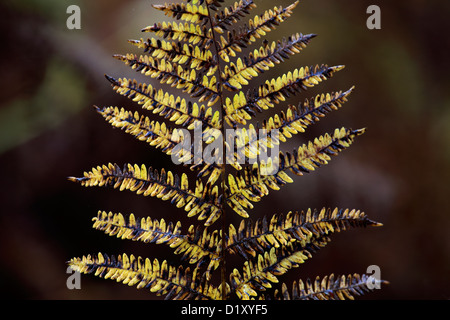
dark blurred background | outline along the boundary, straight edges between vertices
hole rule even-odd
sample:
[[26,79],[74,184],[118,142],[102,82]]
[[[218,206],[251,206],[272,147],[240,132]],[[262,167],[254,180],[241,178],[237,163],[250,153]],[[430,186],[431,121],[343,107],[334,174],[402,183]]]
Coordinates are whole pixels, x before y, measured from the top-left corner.
[[[271,194],[255,206],[254,216],[327,206],[362,209],[373,219],[383,223],[384,227],[350,231],[336,235],[331,243],[289,276],[294,279],[330,274],[364,273],[369,265],[379,265],[382,278],[391,283],[363,299],[448,299],[450,295],[450,211],[448,182],[450,178],[450,104],[449,55],[450,1],[400,0],[396,1],[302,0],[292,18],[267,36],[271,40],[297,32],[319,34],[307,48],[266,75],[274,76],[304,65],[326,63],[330,65],[345,64],[346,68],[330,80],[296,99],[298,101],[315,93],[345,90],[356,84],[356,89],[342,109],[329,115],[305,134],[290,140],[287,149],[292,149],[307,138],[333,131],[335,127],[367,127],[368,131],[348,150],[314,173],[296,178],[295,183]],[[99,188],[87,189],[68,181],[67,176],[79,176],[94,166],[110,162],[123,163],[143,163],[158,168],[171,166],[170,159],[119,130],[114,130],[95,113],[93,105],[116,105],[138,110],[132,102],[114,93],[103,75],[134,78],[139,76],[111,57],[113,53],[141,52],[125,40],[144,38],[139,29],[158,21],[171,20],[150,7],[154,0],[98,0],[94,1],[60,0],[5,0],[0,3],[0,129],[1,207],[0,260],[0,284],[4,298],[21,299],[153,299],[153,294],[90,276],[81,277],[81,290],[69,290],[66,286],[66,261],[73,257],[100,251],[113,254],[124,252],[156,257],[162,248],[111,238],[91,228],[91,219],[99,209],[178,221],[184,213],[157,199],[139,197],[131,193]],[[373,3],[381,7],[381,30],[368,30],[366,8]],[[66,25],[68,5],[78,5],[81,9],[81,30],[69,30]],[[256,0],[258,7],[251,14],[260,13],[274,4]],[[279,0],[280,5],[289,5],[289,1]]]

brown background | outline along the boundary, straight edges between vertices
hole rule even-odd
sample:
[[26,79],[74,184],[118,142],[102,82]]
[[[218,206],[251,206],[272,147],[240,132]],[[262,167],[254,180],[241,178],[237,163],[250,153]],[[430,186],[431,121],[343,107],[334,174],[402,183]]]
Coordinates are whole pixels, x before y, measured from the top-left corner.
[[[369,295],[364,299],[448,299],[450,295],[450,240],[448,233],[450,222],[449,189],[450,131],[449,58],[450,1],[398,1],[302,0],[292,18],[268,36],[271,40],[297,32],[319,34],[303,52],[268,73],[268,78],[300,66],[325,63],[330,65],[345,64],[346,68],[324,84],[298,98],[310,97],[312,93],[345,90],[356,84],[356,90],[342,109],[329,115],[305,134],[292,139],[287,146],[288,150],[310,138],[341,126],[369,128],[350,149],[315,173],[298,178],[279,192],[273,192],[255,207],[254,216],[327,206],[363,209],[372,219],[383,222],[385,227],[351,231],[336,235],[328,246],[283,280],[356,272],[363,273],[369,265],[380,265],[382,278],[390,281],[390,285]],[[5,298],[21,299],[153,299],[148,292],[88,276],[81,277],[82,290],[67,290],[66,261],[72,257],[100,251],[115,254],[124,252],[153,257],[165,254],[163,248],[110,238],[91,228],[91,218],[99,209],[175,220],[183,218],[183,213],[160,201],[110,189],[86,189],[67,181],[66,176],[78,175],[96,165],[110,162],[123,163],[145,163],[156,168],[171,167],[170,159],[118,130],[113,130],[93,110],[92,105],[117,105],[135,109],[133,103],[115,94],[103,75],[134,77],[138,76],[110,56],[114,53],[140,52],[125,41],[142,37],[140,29],[157,21],[170,20],[149,6],[159,1],[139,1],[99,0],[93,1],[23,0],[0,3],[0,75],[0,157],[1,179],[0,287]],[[71,4],[79,5],[82,12],[82,30],[66,29],[66,8]],[[382,9],[382,30],[366,29],[366,8],[373,3]],[[252,15],[268,8],[269,1],[256,1],[258,7]]]

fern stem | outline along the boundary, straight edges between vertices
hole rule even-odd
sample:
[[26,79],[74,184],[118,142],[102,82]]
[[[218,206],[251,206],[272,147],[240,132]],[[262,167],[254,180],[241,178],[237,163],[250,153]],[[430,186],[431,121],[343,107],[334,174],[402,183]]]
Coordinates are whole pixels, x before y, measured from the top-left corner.
[[[212,20],[211,11],[208,5],[206,5],[207,9],[209,22],[211,29],[214,47],[216,54],[217,64],[217,68],[216,72],[218,75],[218,92],[220,104],[221,119],[222,147],[222,153],[226,150],[225,139],[225,134],[224,121],[225,116],[223,90],[222,70],[220,62],[219,53],[220,48],[216,39],[216,33],[214,29],[213,18]],[[221,268],[222,300],[225,300],[227,292],[226,291],[226,261],[225,257],[226,249],[226,244],[224,238],[225,233],[226,235],[226,201],[222,201],[221,206]],[[226,176],[226,169],[225,158],[223,154],[222,155],[221,172],[221,186],[222,194],[225,194]]]

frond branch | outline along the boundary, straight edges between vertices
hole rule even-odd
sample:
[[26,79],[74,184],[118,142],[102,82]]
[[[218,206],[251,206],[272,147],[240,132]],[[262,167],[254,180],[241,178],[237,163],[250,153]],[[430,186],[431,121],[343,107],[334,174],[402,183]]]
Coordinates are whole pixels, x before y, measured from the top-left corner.
[[261,198],[269,193],[269,189],[278,190],[284,185],[294,181],[285,173],[289,171],[299,176],[312,171],[319,167],[328,163],[332,155],[336,155],[351,145],[356,137],[364,133],[365,129],[355,130],[342,128],[336,130],[332,135],[326,134],[317,138],[313,141],[300,147],[291,154],[280,152],[279,157],[274,160],[270,158],[266,162],[254,163],[253,168],[247,168],[242,172],[237,172],[236,176],[230,174],[228,177],[228,188],[226,191],[226,201],[238,214],[245,218],[249,217],[246,209],[254,208],[251,202],[259,202]]
[[173,249],[175,254],[183,254],[182,260],[188,260],[190,264],[196,264],[199,266],[209,260],[208,271],[215,269],[219,266],[220,260],[221,239],[220,239],[217,231],[210,232],[207,228],[198,227],[196,230],[193,225],[189,229],[187,234],[181,234],[181,221],[174,224],[163,219],[159,220],[154,220],[149,217],[138,220],[133,214],[129,215],[128,220],[120,213],[116,213],[99,211],[97,217],[93,218],[94,223],[92,228],[102,231],[111,236],[117,236],[118,238],[149,243],[164,244],[168,245]]
[[355,87],[353,87],[345,92],[340,92],[328,94],[318,94],[313,98],[307,99],[297,107],[290,105],[286,112],[282,111],[281,114],[277,114],[264,121],[260,128],[258,123],[256,129],[251,123],[248,129],[236,130],[236,140],[237,144],[231,162],[236,162],[241,163],[246,159],[255,159],[263,153],[266,154],[268,149],[279,145],[280,141],[285,142],[295,134],[302,133],[311,125],[317,122],[328,113],[341,107]]
[[141,38],[140,40],[129,40],[129,42],[139,48],[144,49],[144,53],[149,53],[152,57],[161,59],[166,58],[175,63],[188,66],[199,71],[202,70],[208,76],[213,75],[217,69],[217,62],[211,51],[202,47],[196,46],[189,44],[182,44],[179,42],[170,42],[153,38],[145,40]]
[[244,57],[244,59],[238,58],[236,64],[232,62],[225,68],[222,77],[224,80],[224,86],[231,91],[236,91],[249,84],[249,81],[265,71],[289,58],[289,56],[300,52],[310,41],[316,35],[312,34],[306,35],[296,34],[287,39],[283,39],[283,41],[275,41],[270,44],[266,42],[259,49],[255,49],[248,57]]
[[227,28],[229,26],[235,23],[248,14],[250,10],[256,7],[253,0],[240,0],[234,3],[235,4],[227,8],[226,8],[215,15],[212,21],[212,25],[215,31],[219,33],[223,33]]
[[122,171],[117,164],[111,164],[96,167],[90,172],[85,172],[83,177],[80,178],[70,177],[69,180],[81,183],[82,186],[90,187],[97,186],[112,186],[114,189],[127,190],[146,196],[156,197],[166,201],[168,200],[179,208],[183,207],[188,213],[188,217],[198,216],[199,221],[206,219],[205,225],[209,226],[221,216],[221,199],[218,194],[218,190],[217,186],[210,188],[204,186],[202,182],[197,180],[195,191],[189,190],[187,176],[184,172],[180,179],[180,177],[162,169],[161,172],[142,166],[127,164]]
[[245,124],[245,120],[249,120],[259,112],[272,108],[277,104],[298,93],[306,90],[319,84],[319,83],[332,77],[335,72],[342,70],[345,66],[337,66],[329,67],[326,65],[311,67],[302,67],[270,81],[268,80],[262,85],[248,93],[243,98],[240,93],[236,105],[226,104],[226,115],[225,120],[228,124],[233,125],[237,123],[241,123]]
[[252,43],[262,36],[276,28],[281,23],[291,16],[294,9],[298,4],[298,1],[285,8],[281,7],[274,7],[273,10],[268,10],[252,19],[245,25],[237,31],[234,30],[227,32],[227,39],[222,36],[221,38],[219,55],[225,62],[229,62],[229,56],[235,57],[236,53],[234,52],[241,52],[243,48]]
[[121,95],[125,96],[141,105],[143,109],[151,111],[154,113],[188,129],[193,130],[195,126],[201,124],[202,128],[207,131],[213,128],[218,130],[222,127],[219,117],[220,113],[217,111],[213,113],[212,108],[197,104],[175,96],[165,92],[161,89],[157,90],[151,84],[141,84],[134,80],[123,78],[116,79],[106,75],[106,77],[113,87],[114,90]]
[[275,291],[275,298],[282,300],[344,300],[348,299],[353,300],[356,296],[360,296],[373,290],[373,288],[381,284],[385,284],[388,282],[377,279],[371,276],[355,274],[346,276],[344,275],[336,277],[332,274],[329,276],[325,276],[322,280],[318,276],[313,282],[309,279],[305,282],[299,279],[298,284],[294,281],[291,294],[284,283],[281,290],[282,291]]
[[317,238],[334,233],[344,231],[350,228],[373,226],[381,226],[381,224],[370,220],[364,212],[357,210],[341,209],[335,208],[334,210],[323,208],[320,210],[311,210],[296,212],[290,212],[286,215],[280,214],[276,214],[271,217],[270,221],[265,217],[254,222],[243,219],[240,224],[238,230],[232,225],[230,225],[228,234],[226,236],[226,250],[232,253],[238,253],[247,260],[251,257],[256,257],[257,254],[268,250],[272,247],[279,248],[293,242],[300,242],[303,246],[310,242],[313,238]]
[[220,298],[220,290],[209,284],[208,280],[199,273],[197,267],[191,271],[189,268],[176,267],[169,265],[166,260],[161,263],[155,258],[152,263],[149,258],[144,259],[140,257],[135,258],[134,255],[127,256],[126,254],[119,255],[117,259],[113,256],[109,257],[100,253],[96,257],[90,255],[79,258],[73,258],[69,263],[70,267],[74,270],[84,274],[92,273],[102,278],[115,280],[131,286],[136,285],[138,289],[146,288],[153,292],[159,296],[166,296],[166,299],[181,300],[197,299],[204,300],[216,300]]
[[273,247],[269,250],[257,256],[257,261],[249,260],[245,262],[242,275],[235,269],[230,277],[232,286],[241,300],[248,300],[257,295],[257,291],[264,291],[268,288],[272,288],[272,283],[278,283],[278,277],[284,274],[291,269],[298,267],[308,259],[312,258],[312,253],[325,246],[330,240],[326,237],[315,239],[304,245],[297,243],[288,243],[287,245],[277,249]]
[[158,5],[152,5],[155,9],[163,11],[167,16],[172,17],[178,20],[183,20],[192,23],[201,23],[201,25],[206,24],[209,18],[207,8],[203,6],[194,4],[186,3],[170,3],[172,4]]
[[197,46],[201,46],[209,49],[213,43],[211,30],[209,30],[204,26],[188,23],[165,22],[161,23],[155,23],[154,25],[143,28],[141,32],[153,32],[158,36],[167,39],[178,41],[183,41]]
[[209,99],[208,106],[211,106],[215,104],[219,98],[216,78],[214,76],[210,79],[206,76],[198,76],[195,70],[184,69],[183,67],[165,60],[157,60],[150,56],[146,55],[138,57],[137,55],[131,54],[125,55],[114,55],[114,57],[122,61],[138,72],[156,79],[162,83],[166,83],[172,86],[182,90],[193,97],[198,98],[200,102],[202,102]]

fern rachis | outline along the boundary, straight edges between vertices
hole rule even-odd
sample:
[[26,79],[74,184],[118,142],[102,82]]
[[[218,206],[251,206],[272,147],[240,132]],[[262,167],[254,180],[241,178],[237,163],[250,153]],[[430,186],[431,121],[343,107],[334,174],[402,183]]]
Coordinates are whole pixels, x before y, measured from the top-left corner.
[[[332,234],[352,228],[382,225],[369,219],[363,211],[335,208],[292,212],[252,219],[250,213],[254,203],[258,202],[272,190],[276,190],[293,181],[291,174],[300,176],[328,163],[332,157],[349,147],[364,130],[341,128],[320,136],[290,152],[280,152],[266,160],[262,154],[269,149],[275,149],[294,135],[302,133],[330,112],[341,108],[353,90],[319,94],[268,118],[255,126],[252,122],[257,114],[281,104],[289,97],[303,92],[330,78],[344,67],[322,65],[298,68],[274,79],[268,79],[261,85],[249,90],[250,83],[264,72],[303,50],[316,35],[295,34],[280,41],[257,43],[265,34],[290,17],[299,1],[285,8],[279,6],[255,16],[242,25],[236,25],[256,7],[252,0],[241,0],[228,7],[222,7],[223,0],[190,0],[177,4],[153,5],[177,21],[156,23],[141,31],[155,34],[153,38],[128,41],[144,51],[143,55],[129,54],[113,56],[136,71],[189,95],[191,100],[176,96],[150,84],[143,84],[131,79],[106,76],[115,91],[141,105],[144,112],[151,112],[162,117],[160,122],[143,115],[117,107],[96,107],[97,111],[114,127],[119,128],[178,160],[198,174],[193,184],[185,172],[180,175],[164,169],[157,170],[147,165],[126,164],[122,167],[116,164],[99,165],[79,178],[69,178],[85,186],[106,186],[168,201],[198,221],[186,228],[180,221],[171,221],[170,217],[158,220],[150,217],[138,218],[134,215],[99,211],[92,227],[111,236],[148,243],[165,244],[181,257],[181,265],[171,265],[167,262],[124,254],[115,257],[100,253],[72,259],[69,264],[75,270],[145,288],[168,299],[338,299],[353,298],[370,290],[366,275],[350,275],[336,278],[332,275],[319,279],[294,282],[291,291],[278,278],[293,268],[298,267],[329,242]],[[189,134],[201,126],[201,138],[204,146],[219,146],[215,163],[195,156]],[[224,258],[230,254],[240,255],[244,261],[241,268],[226,270]],[[230,224],[226,217],[234,212],[242,218],[239,225]],[[227,138],[227,129],[234,129],[233,144]],[[257,45],[256,49],[245,55],[241,49]],[[279,169],[268,175],[267,170],[276,163]],[[274,135],[257,135],[257,131],[278,133]],[[220,285],[213,281],[220,274]]]

